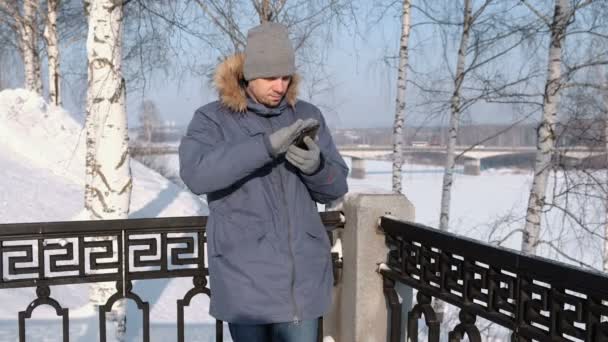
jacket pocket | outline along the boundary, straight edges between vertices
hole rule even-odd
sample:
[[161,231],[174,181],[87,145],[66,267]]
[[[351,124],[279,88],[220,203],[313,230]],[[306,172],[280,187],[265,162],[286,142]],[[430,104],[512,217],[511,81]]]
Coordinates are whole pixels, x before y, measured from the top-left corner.
[[306,209],[310,218],[305,226],[304,230],[307,236],[306,237],[316,240],[322,243],[327,249],[331,249],[328,233],[323,223],[319,212],[315,203],[311,200],[308,204],[309,208]]
[[255,252],[260,243],[266,236],[269,229],[270,222],[250,217],[239,215],[226,215],[222,213],[213,212],[213,226],[210,230],[212,234],[211,238],[213,246],[210,250],[211,256],[216,256],[229,255],[237,251],[244,254],[248,252]]
[[[310,224],[305,225],[304,231],[306,235],[305,238],[312,240],[317,243],[322,245],[328,252],[331,248],[328,234],[319,217],[318,224]],[[316,223],[317,220],[314,220]]]

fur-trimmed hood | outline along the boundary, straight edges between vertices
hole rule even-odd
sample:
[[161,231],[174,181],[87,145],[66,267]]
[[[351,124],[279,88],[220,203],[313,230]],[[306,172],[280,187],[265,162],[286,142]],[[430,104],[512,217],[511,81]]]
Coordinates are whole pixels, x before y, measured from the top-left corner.
[[[247,109],[247,97],[245,89],[245,81],[243,72],[245,55],[241,53],[229,57],[220,64],[217,68],[214,77],[215,86],[219,94],[220,102],[229,109],[236,112],[245,112]],[[288,104],[294,108],[297,101],[299,78],[298,74],[293,74],[292,78],[285,96]]]

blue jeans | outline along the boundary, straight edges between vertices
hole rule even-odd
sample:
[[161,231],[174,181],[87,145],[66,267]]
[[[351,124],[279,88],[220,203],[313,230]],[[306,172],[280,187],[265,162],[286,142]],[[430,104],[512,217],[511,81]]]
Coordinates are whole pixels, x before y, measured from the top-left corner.
[[237,324],[229,323],[229,329],[234,342],[316,342],[318,334],[318,319],[301,321],[297,324],[292,322],[268,324],[251,325],[243,324]]

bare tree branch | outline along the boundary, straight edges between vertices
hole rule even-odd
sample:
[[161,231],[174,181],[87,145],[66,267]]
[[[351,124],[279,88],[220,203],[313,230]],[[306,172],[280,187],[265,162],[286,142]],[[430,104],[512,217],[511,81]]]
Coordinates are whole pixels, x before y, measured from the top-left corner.
[[522,4],[523,4],[527,7],[540,19],[548,26],[551,26],[551,20],[545,15],[532,6],[527,0],[520,0]]
[[[229,21],[228,24],[229,26],[224,25],[218,16],[212,12],[206,4],[201,0],[195,0],[198,5],[200,6],[203,11],[214,23],[222,32],[229,36],[234,46],[235,50],[239,50],[241,48],[245,46],[245,37],[240,30],[236,29],[234,24]],[[211,3],[217,11],[218,8],[212,0]],[[225,19],[227,19],[225,15],[221,16]]]
[[565,259],[582,267],[585,267],[589,269],[595,270],[599,270],[599,269],[593,266],[570,256],[566,253],[559,247],[554,245],[552,242],[542,240],[538,242],[539,247],[541,245],[546,245],[552,249],[555,252]]
[[585,0],[577,4],[573,7],[575,11],[583,8],[593,3],[595,1],[593,0]]

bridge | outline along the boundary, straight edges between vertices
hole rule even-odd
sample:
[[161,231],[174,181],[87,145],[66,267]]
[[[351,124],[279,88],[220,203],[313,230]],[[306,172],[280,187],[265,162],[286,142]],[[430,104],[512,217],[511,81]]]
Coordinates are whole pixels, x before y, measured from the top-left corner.
[[[529,168],[533,166],[536,155],[536,147],[529,146],[521,147],[514,147],[456,146],[455,151],[458,164],[463,164],[465,174],[478,175],[481,170],[496,167],[516,167]],[[580,167],[589,167],[594,168],[605,167],[607,158],[605,149],[593,149],[586,147],[564,147],[557,149],[553,158],[555,163],[567,168]],[[393,153],[393,145],[343,145],[338,147],[341,154],[352,159],[353,176],[358,178],[365,176],[360,173],[365,169],[364,160],[389,160]],[[422,164],[445,165],[446,146],[403,146],[403,156],[411,162]]]
[[[532,168],[536,154],[536,148],[532,146],[516,147],[457,146],[455,150],[457,157],[457,164],[464,165],[464,173],[470,175],[479,175],[481,170],[490,168],[507,167]],[[605,149],[579,146],[575,147],[562,147],[556,150],[554,157],[554,163],[567,168],[585,167],[590,168],[601,168],[606,167],[607,154]],[[351,176],[355,178],[365,178],[365,160],[390,160],[393,152],[393,145],[340,145],[338,148],[342,156],[352,158],[352,171]],[[446,150],[445,146],[403,146],[403,154],[407,161],[419,164],[426,164],[443,166],[445,162]],[[155,155],[178,154],[179,141],[170,143],[157,143],[145,146],[132,145],[130,149],[132,155]]]

